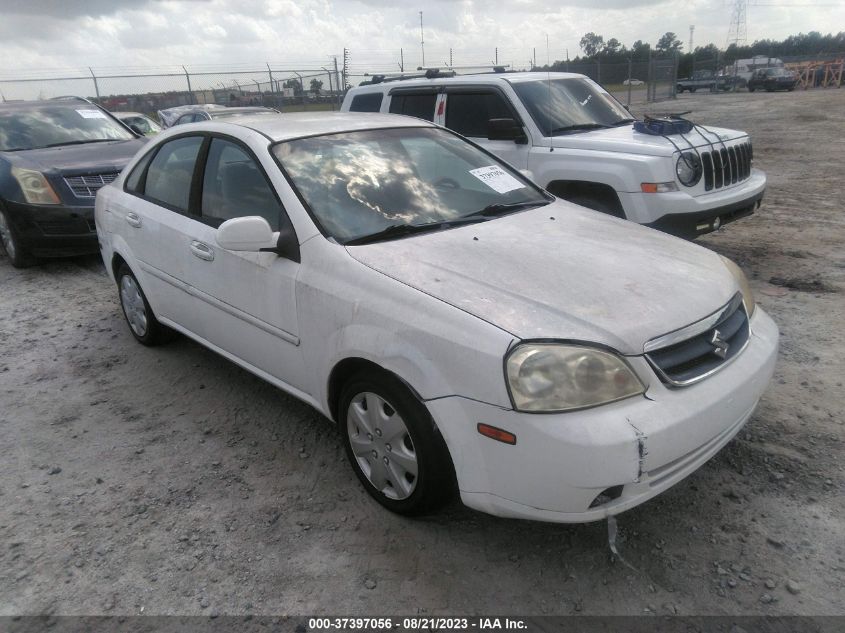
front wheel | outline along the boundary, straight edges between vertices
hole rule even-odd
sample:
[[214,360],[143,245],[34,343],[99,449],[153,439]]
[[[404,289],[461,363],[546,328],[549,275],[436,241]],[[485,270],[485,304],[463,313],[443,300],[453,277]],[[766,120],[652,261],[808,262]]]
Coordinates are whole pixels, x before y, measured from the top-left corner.
[[12,265],[17,268],[23,268],[33,266],[37,261],[34,257],[27,253],[21,244],[15,230],[9,221],[4,210],[0,208],[0,241]]
[[389,510],[404,515],[419,515],[440,507],[454,496],[455,488],[454,469],[444,440],[424,406],[398,379],[388,375],[367,374],[355,377],[344,387],[339,400],[339,427],[344,437],[347,456],[358,478],[372,497]]
[[752,93],[754,92],[756,88],[751,86],[748,86],[748,91]]

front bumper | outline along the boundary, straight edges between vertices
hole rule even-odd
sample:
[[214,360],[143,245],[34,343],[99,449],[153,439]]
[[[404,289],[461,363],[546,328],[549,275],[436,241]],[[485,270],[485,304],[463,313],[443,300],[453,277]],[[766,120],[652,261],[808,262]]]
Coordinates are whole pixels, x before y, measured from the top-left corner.
[[685,191],[652,194],[640,193],[618,193],[623,204],[627,219],[683,237],[693,237],[715,230],[714,221],[719,218],[718,226],[751,214],[758,207],[764,195],[767,181],[765,173],[756,169],[752,169],[751,176],[741,183],[709,192],[692,195]]
[[37,257],[61,257],[95,253],[99,252],[94,217],[94,206],[87,207],[56,205],[35,205],[16,202],[6,202],[5,207],[9,221],[12,225],[22,248],[27,252]]
[[[590,522],[623,512],[657,495],[699,468],[735,436],[752,414],[773,373],[778,347],[778,329],[759,306],[751,322],[751,339],[743,353],[716,374],[692,386],[680,389],[668,389],[653,374],[645,397],[638,397],[588,410],[563,414],[525,414],[458,397],[443,398],[426,403],[446,440],[456,469],[462,501],[468,506],[494,515],[554,522]],[[518,437],[516,445],[508,445],[481,436],[475,428],[481,422],[510,431]],[[595,505],[598,496],[608,489],[615,489],[611,500]],[[637,370],[643,376],[650,371],[641,357],[630,361],[641,361]]]

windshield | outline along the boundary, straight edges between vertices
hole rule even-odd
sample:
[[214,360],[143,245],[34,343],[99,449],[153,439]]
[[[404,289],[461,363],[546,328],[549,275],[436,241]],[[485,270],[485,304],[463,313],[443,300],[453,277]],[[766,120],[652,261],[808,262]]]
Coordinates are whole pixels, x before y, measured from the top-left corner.
[[547,204],[548,200],[543,192],[494,158],[447,131],[433,128],[400,128],[354,132],[306,138],[283,142],[274,147],[273,151],[326,234],[343,244],[389,230],[385,237],[399,237],[403,228],[433,230],[465,222],[475,213],[478,221],[531,206]]
[[574,131],[610,127],[632,121],[631,115],[619,102],[593,82],[582,78],[566,78],[547,81],[514,82],[513,87],[538,127],[544,134],[553,136]]
[[0,151],[22,150],[106,140],[113,141],[131,140],[135,137],[121,125],[95,106],[82,103],[73,107],[65,106],[37,106],[26,109],[16,107],[7,109],[0,108]]
[[144,116],[117,116],[126,123],[134,125],[142,132],[146,135],[151,135],[162,131],[162,128],[156,123],[150,119]]

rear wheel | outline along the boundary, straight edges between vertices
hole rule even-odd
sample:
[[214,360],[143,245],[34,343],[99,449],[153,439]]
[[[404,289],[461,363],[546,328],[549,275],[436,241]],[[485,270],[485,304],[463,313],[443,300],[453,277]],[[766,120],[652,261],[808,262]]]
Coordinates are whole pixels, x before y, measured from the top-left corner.
[[138,342],[148,346],[153,346],[166,342],[172,338],[174,332],[158,322],[135,276],[127,265],[123,263],[118,270],[117,279],[121,307],[132,334]]
[[340,396],[338,411],[338,425],[344,437],[347,455],[355,473],[369,494],[383,506],[394,512],[405,515],[419,515],[440,507],[454,496],[455,488],[454,469],[445,443],[424,405],[396,378],[387,374],[359,374],[347,383]]
[[25,268],[33,265],[38,262],[34,257],[27,252],[21,244],[16,232],[9,220],[4,210],[0,207],[0,241],[12,265],[17,268]]

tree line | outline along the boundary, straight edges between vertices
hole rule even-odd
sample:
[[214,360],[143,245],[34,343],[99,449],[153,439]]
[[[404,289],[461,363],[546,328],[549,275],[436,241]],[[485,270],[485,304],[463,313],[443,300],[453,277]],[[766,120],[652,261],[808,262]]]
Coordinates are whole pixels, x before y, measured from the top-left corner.
[[783,40],[764,39],[755,41],[752,45],[738,46],[732,43],[724,50],[712,43],[697,47],[691,52],[683,52],[684,44],[673,32],[665,32],[653,47],[648,43],[638,39],[629,49],[616,38],[605,39],[602,35],[591,32],[585,34],[579,42],[583,54],[571,60],[559,61],[537,68],[543,70],[564,71],[570,64],[587,63],[612,63],[644,62],[654,58],[663,58],[679,56],[679,74],[687,73],[703,62],[713,61],[714,69],[732,64],[735,60],[749,58],[760,55],[780,58],[796,56],[822,56],[845,52],[845,32],[824,35],[816,31],[789,36]]

